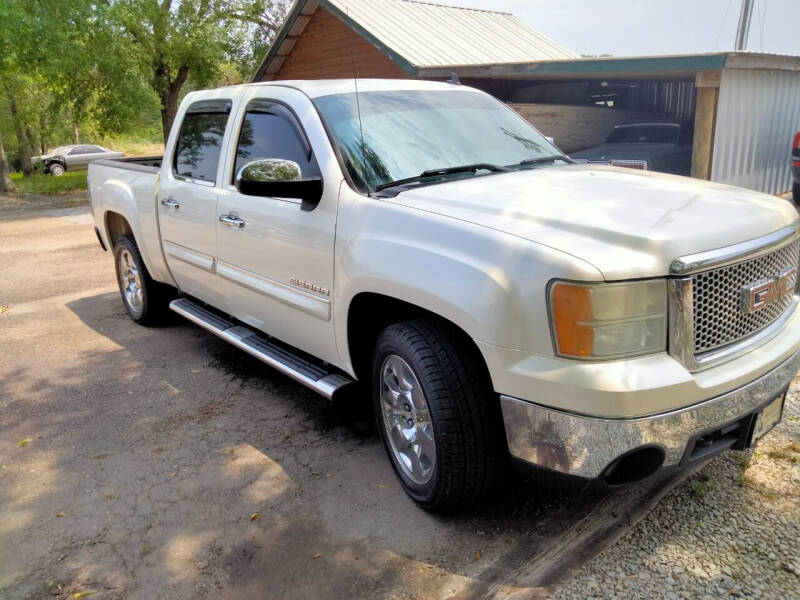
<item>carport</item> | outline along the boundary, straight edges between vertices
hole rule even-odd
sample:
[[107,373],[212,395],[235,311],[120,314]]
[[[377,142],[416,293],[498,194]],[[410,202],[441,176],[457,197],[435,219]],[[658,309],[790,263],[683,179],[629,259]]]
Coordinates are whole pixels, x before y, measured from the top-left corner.
[[455,66],[422,70],[417,76],[436,79],[455,71],[464,83],[480,88],[507,102],[546,134],[553,136],[567,153],[599,144],[614,125],[622,123],[672,121],[693,125],[692,176],[777,194],[791,188],[790,160],[792,136],[800,129],[800,57],[727,52],[695,55],[563,60],[532,63]]
[[616,124],[673,121],[693,129],[691,175],[775,194],[788,191],[791,186],[790,158],[792,137],[800,128],[800,57],[736,52],[667,56],[581,58],[506,13],[396,0],[297,0],[270,50],[254,76],[254,81],[348,77],[399,77],[446,80],[455,72],[463,83],[486,91],[509,104],[568,153],[600,145]]

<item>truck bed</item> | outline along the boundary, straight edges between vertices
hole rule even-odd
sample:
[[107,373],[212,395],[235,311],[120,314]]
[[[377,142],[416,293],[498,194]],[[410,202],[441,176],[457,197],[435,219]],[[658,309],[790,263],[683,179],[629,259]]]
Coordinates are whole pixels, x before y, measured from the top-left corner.
[[136,157],[130,157],[115,159],[107,159],[94,161],[94,164],[102,165],[136,171],[152,172],[157,173],[161,167],[163,156]]
[[156,191],[162,160],[160,156],[98,160],[89,163],[88,170],[89,193],[94,217],[101,225],[98,229],[107,248],[113,248],[118,232],[109,231],[107,224],[112,213],[125,222],[132,233],[151,276],[157,281],[174,285],[162,251],[159,229]]

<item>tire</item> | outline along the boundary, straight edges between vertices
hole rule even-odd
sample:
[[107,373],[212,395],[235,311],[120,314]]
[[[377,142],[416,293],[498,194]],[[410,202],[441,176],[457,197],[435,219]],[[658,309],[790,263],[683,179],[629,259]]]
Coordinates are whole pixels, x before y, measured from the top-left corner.
[[137,245],[133,237],[127,234],[120,237],[114,245],[114,251],[115,269],[121,296],[125,307],[132,320],[142,325],[153,325],[163,323],[168,313],[168,303],[174,296],[174,289],[169,286],[157,282],[152,279],[142,259]]
[[64,166],[60,163],[51,163],[48,168],[48,172],[52,175],[56,177],[60,177],[64,174],[66,170]]
[[796,207],[800,208],[800,183],[794,181],[793,185],[792,192],[793,201]]
[[431,511],[446,511],[470,506],[487,496],[501,480],[508,463],[508,452],[498,401],[479,353],[464,334],[432,319],[418,319],[388,326],[378,337],[373,358],[373,404],[380,434],[394,471],[406,493],[420,506]]

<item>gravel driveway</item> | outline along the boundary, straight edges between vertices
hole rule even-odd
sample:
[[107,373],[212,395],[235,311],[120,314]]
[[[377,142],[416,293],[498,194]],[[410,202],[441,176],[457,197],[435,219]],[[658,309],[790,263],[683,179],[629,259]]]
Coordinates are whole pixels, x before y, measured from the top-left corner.
[[[44,208],[0,215],[0,567],[0,598],[110,598],[523,598],[605,596],[665,597],[671,591],[691,597],[719,588],[750,595],[761,584],[765,596],[786,598],[797,591],[798,489],[797,458],[788,441],[798,440],[797,399],[792,395],[789,417],[761,448],[746,471],[733,456],[721,457],[693,477],[665,477],[607,495],[559,492],[537,481],[518,479],[497,493],[497,501],[470,514],[436,518],[418,509],[399,489],[369,418],[347,406],[333,405],[198,328],[178,319],[169,327],[150,329],[136,326],[125,315],[114,281],[111,258],[97,246],[87,208]],[[628,530],[628,534],[562,585],[564,576]]]
[[684,598],[691,599],[729,597],[786,599],[800,597],[800,387],[796,378],[788,396],[782,423],[752,451],[730,453],[716,458],[665,497],[656,508],[618,543],[605,551],[553,594],[555,599],[590,598]]

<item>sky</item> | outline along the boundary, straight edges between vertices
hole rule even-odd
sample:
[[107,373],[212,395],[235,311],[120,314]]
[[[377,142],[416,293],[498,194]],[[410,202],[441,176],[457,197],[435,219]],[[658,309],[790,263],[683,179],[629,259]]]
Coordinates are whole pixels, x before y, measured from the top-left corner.
[[[733,50],[741,4],[740,0],[433,0],[439,3],[511,12],[528,25],[578,54],[626,56],[665,54],[679,54]],[[800,0],[756,0],[746,50],[800,55]]]

